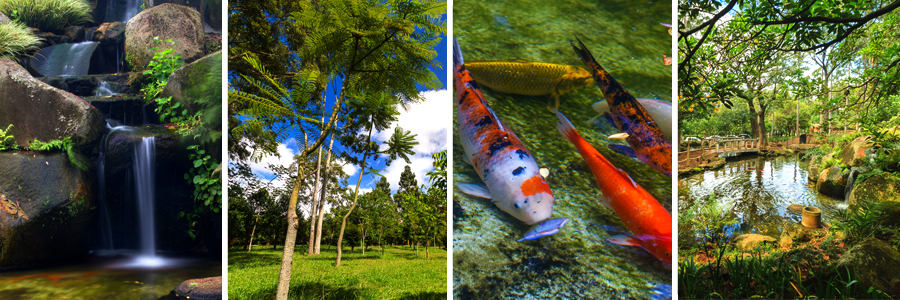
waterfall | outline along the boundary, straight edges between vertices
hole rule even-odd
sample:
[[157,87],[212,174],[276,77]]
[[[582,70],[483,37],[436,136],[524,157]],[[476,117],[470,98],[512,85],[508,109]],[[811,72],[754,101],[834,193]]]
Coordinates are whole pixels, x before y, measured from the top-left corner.
[[87,75],[89,69],[91,56],[99,44],[98,42],[81,42],[83,43],[60,44],[41,49],[32,59],[35,69],[45,76],[78,76]]
[[109,136],[115,129],[109,123],[108,122],[106,125],[110,132],[102,138],[98,162],[98,171],[100,215],[100,224],[101,231],[102,249],[109,250],[113,250],[114,246],[111,228],[111,220],[110,222],[106,201],[105,174],[105,166],[106,142]]
[[138,210],[140,226],[140,231],[141,251],[142,255],[152,257],[156,255],[155,239],[154,216],[154,193],[155,187],[154,183],[155,167],[155,137],[143,137],[140,143],[135,145],[134,166],[136,195],[138,203]]
[[142,3],[142,0],[111,0],[108,2],[106,18],[105,22],[113,22],[117,21],[125,23],[141,11],[140,7]]
[[114,92],[112,86],[106,81],[102,81],[98,87],[94,90],[95,96],[105,96],[116,95],[120,93]]

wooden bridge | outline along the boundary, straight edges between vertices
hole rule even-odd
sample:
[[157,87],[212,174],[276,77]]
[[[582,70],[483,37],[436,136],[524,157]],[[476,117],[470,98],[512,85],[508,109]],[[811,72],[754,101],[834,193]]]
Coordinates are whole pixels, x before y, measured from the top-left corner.
[[693,162],[707,160],[720,155],[735,155],[750,152],[759,152],[760,148],[760,143],[759,138],[710,138],[701,140],[699,149],[690,150],[678,153],[679,165],[694,165]]

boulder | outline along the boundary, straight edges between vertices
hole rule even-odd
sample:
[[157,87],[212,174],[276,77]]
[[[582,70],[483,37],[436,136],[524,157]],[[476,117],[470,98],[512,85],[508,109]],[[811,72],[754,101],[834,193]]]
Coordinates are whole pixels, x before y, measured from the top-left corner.
[[100,85],[100,80],[95,76],[49,76],[37,78],[37,79],[54,87],[68,92],[81,97],[94,95],[94,90]]
[[793,204],[789,206],[788,205],[787,210],[790,212],[797,215],[802,215],[803,205]]
[[93,235],[96,228],[96,198],[92,187],[96,185],[94,176],[75,167],[64,153],[16,152],[0,152],[0,269],[32,267],[54,265],[59,262],[85,256],[93,244]]
[[208,29],[219,31],[222,25],[222,1],[220,0],[143,0],[143,4],[147,7],[157,6],[166,3],[176,4],[190,7],[197,11],[201,14],[204,23],[210,27]]
[[0,24],[10,21],[10,20],[7,16],[2,13],[0,13]]
[[64,28],[64,35],[67,36],[72,39],[72,42],[81,42],[85,41],[85,35],[86,31],[84,27],[80,26],[71,26]]
[[92,34],[92,41],[97,41],[101,43],[101,46],[114,45],[124,45],[125,39],[126,24],[116,21],[114,22],[109,22],[101,24]]
[[743,234],[734,238],[734,242],[737,249],[743,251],[751,251],[756,249],[762,245],[767,242],[772,243],[777,241],[775,238],[763,235],[757,234]]
[[845,199],[844,191],[849,174],[849,172],[842,173],[841,167],[835,165],[828,169],[821,172],[816,182],[816,188],[819,193],[837,199]]
[[810,163],[808,171],[808,181],[811,182],[817,182],[818,178],[819,173],[820,175],[820,169],[817,164],[814,161]]
[[890,173],[882,173],[870,177],[862,182],[857,182],[849,194],[848,200],[850,205],[856,205],[863,200],[874,202],[889,201],[900,202],[900,179]]
[[8,133],[14,136],[15,144],[26,149],[36,139],[44,142],[71,137],[73,142],[78,146],[89,144],[97,140],[101,129],[105,127],[105,122],[100,111],[81,99],[71,94],[53,87],[34,78],[18,64],[8,59],[0,59],[0,112],[0,124],[4,129],[11,123],[14,127]]
[[[217,100],[222,98],[221,90],[222,58],[221,51],[217,51],[206,56],[194,62],[181,67],[170,75],[168,82],[159,97],[167,97],[171,96],[173,101],[181,103],[192,113],[202,110],[206,111],[213,107],[221,108],[221,100]],[[209,116],[202,116],[206,120],[221,119],[221,109],[211,111]]]
[[[169,48],[174,49],[174,55],[181,55],[181,59],[188,63],[203,57],[204,51],[205,35],[200,15],[197,11],[185,6],[167,3],[146,9],[130,19],[126,25],[125,41],[126,59],[134,70],[144,70],[156,52]],[[173,45],[165,40],[169,39],[178,43]],[[154,47],[158,50],[149,50]]]
[[870,237],[865,239],[845,252],[837,263],[838,270],[843,270],[845,267],[856,272],[858,281],[865,286],[872,287],[887,293],[895,298],[900,296],[900,290],[896,290],[892,285],[893,281],[900,280],[900,253],[885,242],[875,238]]
[[43,39],[49,43],[49,45],[53,45],[70,43],[74,42],[72,38],[66,35],[59,35],[49,32],[42,32],[38,30],[35,30],[35,35],[39,38]]
[[841,164],[856,167],[862,165],[865,161],[866,153],[865,153],[868,148],[868,140],[872,136],[861,136],[858,137],[842,148],[840,157],[841,161]]
[[222,299],[222,276],[212,277],[186,280],[173,290],[179,299],[205,300]]

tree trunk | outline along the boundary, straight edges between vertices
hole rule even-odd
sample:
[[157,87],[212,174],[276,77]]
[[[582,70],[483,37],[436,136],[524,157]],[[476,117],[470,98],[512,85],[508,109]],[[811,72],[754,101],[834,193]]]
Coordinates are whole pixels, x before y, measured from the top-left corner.
[[[365,238],[366,232],[365,226],[362,226],[362,234],[361,241],[362,251],[362,255],[365,255],[366,246],[365,242]],[[360,175],[362,175],[361,173]]]
[[[358,179],[355,189],[353,202],[347,214],[343,217],[341,227],[339,233],[337,244],[337,255],[335,267],[339,267],[342,256],[342,247],[343,236],[345,229],[347,220],[357,204],[359,188],[363,174],[364,174],[368,152],[364,152],[362,161],[362,165],[360,169],[360,173]],[[370,128],[367,139],[367,143],[371,141],[371,135],[374,125],[375,124],[370,124]]]
[[297,201],[300,187],[304,178],[303,167],[301,163],[298,168],[298,173],[297,180],[294,185],[288,207],[288,223],[279,278],[278,287],[276,293],[276,300],[287,300],[288,290],[293,259],[293,255],[299,223],[298,217],[296,213]]
[[[316,233],[315,245],[314,250],[314,254],[319,254],[321,249],[322,226],[324,217],[324,209],[325,201],[326,197],[327,183],[323,183],[320,193],[320,199],[318,209],[318,217]],[[333,133],[330,138],[330,142],[327,155],[325,168],[323,177],[327,179],[330,173],[332,153],[334,138]]]
[[757,113],[754,102],[754,97],[747,97],[748,105],[749,112],[751,117],[750,118],[751,136],[754,138],[760,138],[758,123],[757,119],[752,116],[758,116]]
[[425,246],[426,260],[430,259],[429,258],[429,255],[428,248],[430,241],[426,241]]
[[[311,256],[314,252],[315,232],[315,227],[317,215],[317,210],[319,198],[319,193],[321,177],[321,163],[322,149],[323,148],[319,147],[318,151],[316,171],[316,176],[313,191],[313,198],[310,209],[310,232],[308,244],[308,249],[307,256]],[[321,122],[324,124],[324,117],[325,113],[323,109]]]
[[250,242],[248,246],[248,253],[251,251],[252,247],[253,235],[254,237],[255,232],[255,228],[258,223],[259,216],[257,213],[256,223],[255,221],[254,226],[251,232]]

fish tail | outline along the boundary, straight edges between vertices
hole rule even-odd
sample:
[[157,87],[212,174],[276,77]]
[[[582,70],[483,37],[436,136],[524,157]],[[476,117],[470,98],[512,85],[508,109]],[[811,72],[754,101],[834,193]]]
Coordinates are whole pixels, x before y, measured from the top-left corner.
[[580,47],[576,46],[574,43],[570,43],[576,53],[579,57],[585,64],[589,68],[592,74],[597,72],[593,68],[599,68],[599,70],[604,70],[596,61],[592,55],[587,49],[585,45],[575,36],[576,40]]
[[456,38],[454,38],[453,43],[453,62],[454,68],[459,65],[465,64],[464,63],[463,57]]
[[562,113],[557,110],[554,110],[559,120],[557,127],[558,131],[565,137],[574,143],[581,138],[577,131],[572,124]]

